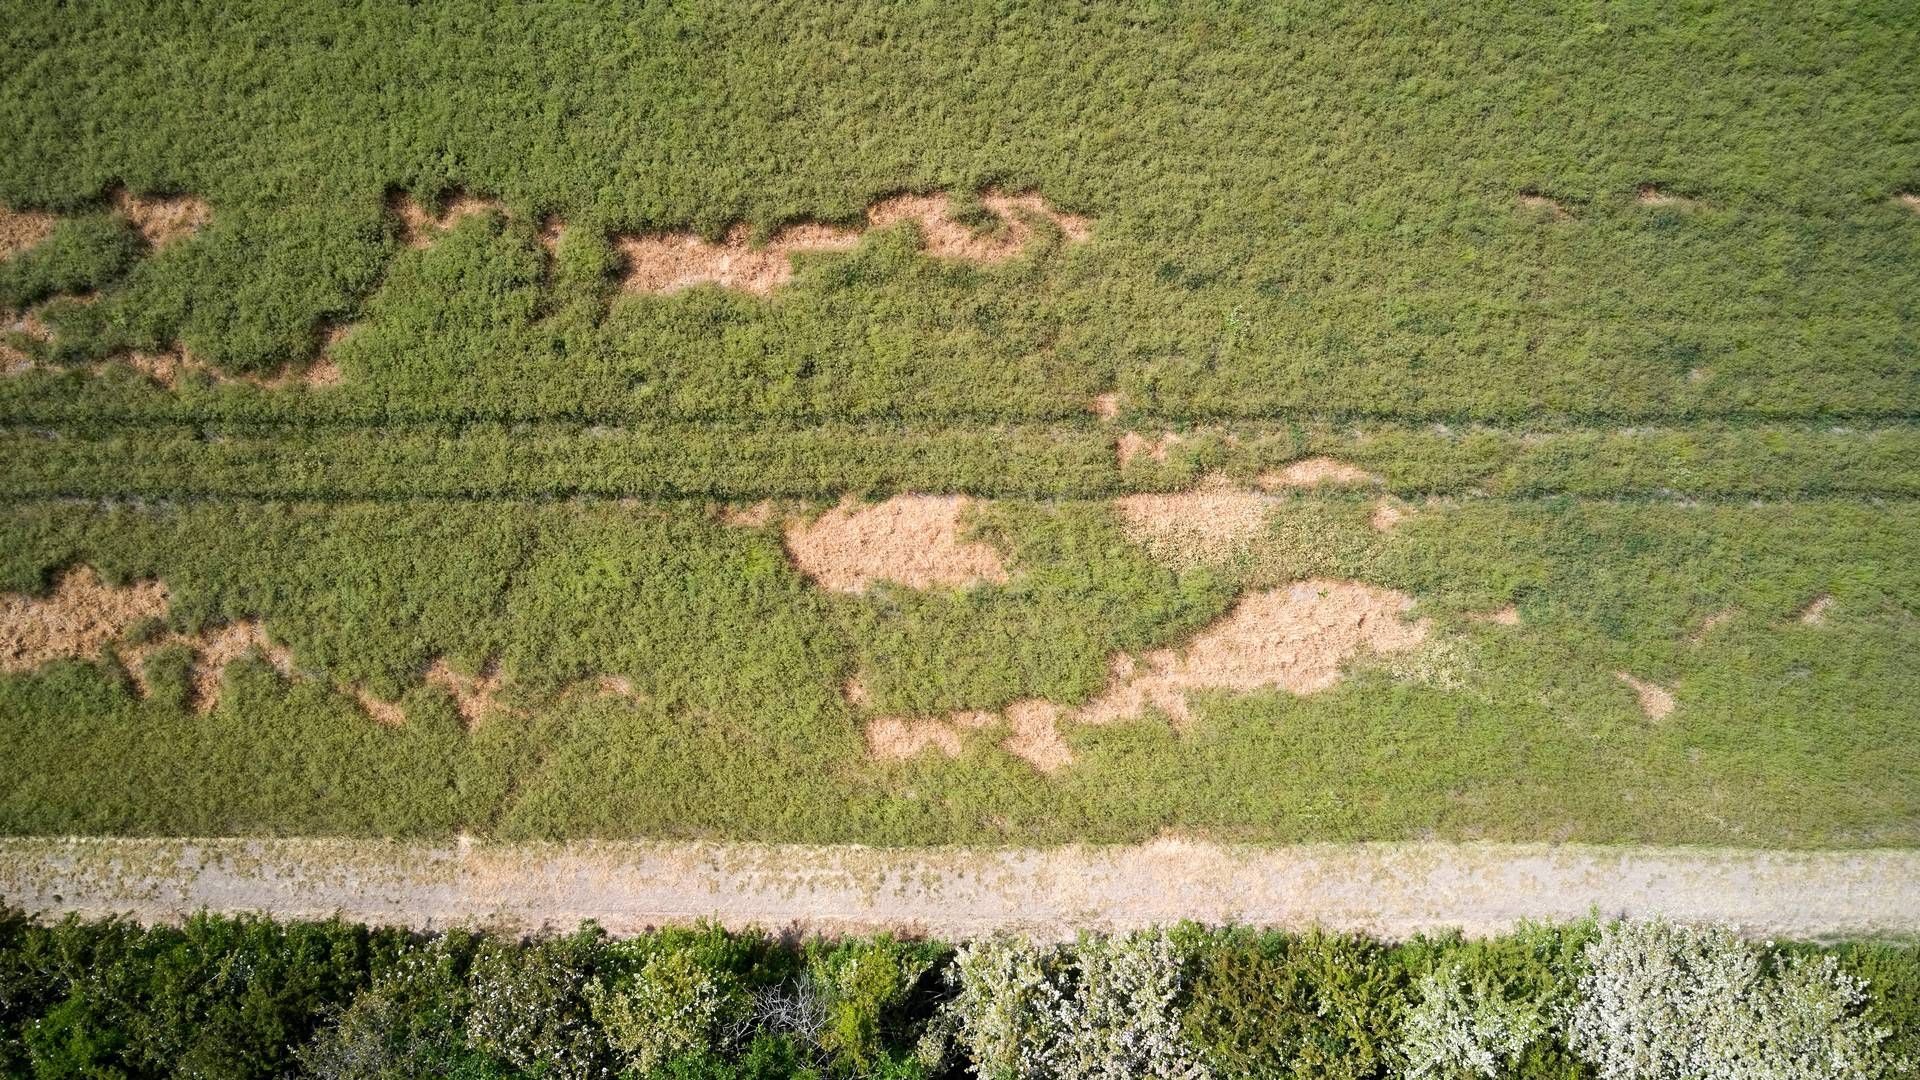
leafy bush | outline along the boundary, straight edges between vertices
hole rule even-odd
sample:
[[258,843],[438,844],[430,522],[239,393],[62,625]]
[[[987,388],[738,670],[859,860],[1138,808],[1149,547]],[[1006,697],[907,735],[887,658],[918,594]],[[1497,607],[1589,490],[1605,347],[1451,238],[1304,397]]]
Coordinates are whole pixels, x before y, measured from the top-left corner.
[[704,1060],[718,1055],[746,1007],[742,992],[730,973],[704,967],[691,952],[675,949],[650,955],[639,971],[610,985],[594,984],[587,988],[587,998],[594,1020],[600,1024],[618,1062],[640,1075],[649,1075],[671,1061],[683,1059]]
[[1182,1022],[1187,1036],[1222,1076],[1361,1078],[1378,1076],[1391,1059],[1391,1044],[1404,1003],[1405,971],[1389,949],[1360,937],[1313,932],[1302,936],[1224,931],[1203,941],[1196,949],[1197,974]]

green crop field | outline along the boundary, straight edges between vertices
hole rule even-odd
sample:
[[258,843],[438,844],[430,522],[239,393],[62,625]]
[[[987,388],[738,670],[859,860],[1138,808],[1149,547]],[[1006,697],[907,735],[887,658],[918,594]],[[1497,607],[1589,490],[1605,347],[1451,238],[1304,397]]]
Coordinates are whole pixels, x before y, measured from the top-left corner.
[[[0,834],[705,837],[880,844],[1129,842],[1168,833],[1260,842],[1428,838],[1849,848],[1920,845],[1920,16],[1913,3],[631,5],[38,4],[0,1],[0,368]],[[651,271],[703,282],[647,289]]]

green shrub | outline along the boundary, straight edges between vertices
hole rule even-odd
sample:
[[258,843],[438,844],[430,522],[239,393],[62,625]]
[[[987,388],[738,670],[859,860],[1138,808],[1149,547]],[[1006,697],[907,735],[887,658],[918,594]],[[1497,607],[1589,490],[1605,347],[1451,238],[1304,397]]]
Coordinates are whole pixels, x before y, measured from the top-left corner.
[[82,292],[102,288],[125,274],[142,248],[139,234],[124,217],[100,212],[60,220],[47,239],[0,265],[0,309],[21,309],[57,294]]

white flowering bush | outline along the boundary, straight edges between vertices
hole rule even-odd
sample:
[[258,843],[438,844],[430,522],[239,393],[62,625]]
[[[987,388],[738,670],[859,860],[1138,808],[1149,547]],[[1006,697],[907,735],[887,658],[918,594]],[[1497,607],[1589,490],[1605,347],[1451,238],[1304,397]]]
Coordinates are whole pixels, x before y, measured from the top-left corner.
[[676,1059],[706,1055],[720,1050],[726,1035],[747,1007],[741,993],[687,951],[672,949],[650,956],[636,974],[610,988],[596,983],[585,991],[594,1019],[602,1026],[607,1042],[621,1063],[642,1076]]
[[957,993],[946,1008],[953,1020],[955,1037],[972,1061],[975,1075],[993,1080],[1045,1076],[1056,1026],[1060,996],[1048,971],[1049,956],[1025,938],[995,936],[960,947],[948,975],[956,983]]
[[1002,937],[976,942],[959,950],[952,970],[959,992],[947,1008],[957,1038],[980,1077],[1063,1080],[1119,1080],[1142,1077],[1201,1080],[1211,1074],[1181,1035],[1177,1002],[1181,987],[1180,963],[1172,943],[1161,933],[1117,937],[1085,936],[1071,949],[1047,950],[1022,939]]
[[534,942],[522,948],[495,942],[480,950],[468,979],[472,1005],[466,1019],[467,1034],[474,1045],[515,1067],[557,1080],[578,1080],[607,1076],[604,1040],[587,1007],[585,989],[591,981],[593,960],[602,946],[597,938],[583,933],[574,937]]
[[1494,1080],[1550,1027],[1546,1018],[1531,1002],[1511,1002],[1487,985],[1468,985],[1457,965],[1424,975],[1415,986],[1415,1000],[1402,1019],[1398,1044],[1403,1076],[1416,1080],[1466,1080],[1477,1077]]
[[1606,924],[1585,952],[1588,968],[1567,1021],[1568,1045],[1606,1080],[1877,1080],[1895,1069],[1880,1047],[1888,1035],[1863,1019],[1864,985],[1842,972],[1831,956],[1816,962],[1786,956],[1770,971],[1763,950],[1741,940],[1726,926],[1696,928],[1651,919]]

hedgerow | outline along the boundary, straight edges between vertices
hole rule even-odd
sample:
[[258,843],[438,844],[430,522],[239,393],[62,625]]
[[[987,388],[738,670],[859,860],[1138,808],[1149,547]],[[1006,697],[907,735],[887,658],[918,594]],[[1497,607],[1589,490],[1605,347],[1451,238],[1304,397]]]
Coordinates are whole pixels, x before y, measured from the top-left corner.
[[[1910,1047],[1920,1016],[1890,984],[1920,979],[1920,955],[1912,945],[1761,946],[1718,929],[1629,920],[1530,928],[1478,942],[1442,935],[1399,943],[1191,926],[1050,944],[1003,936],[950,946],[882,938],[780,943],[756,931],[670,930],[614,941],[590,925],[565,936],[420,935],[343,923],[294,923],[200,915],[180,927],[142,928],[120,921],[37,924],[16,910],[0,910],[0,1064],[12,1075],[311,1077],[320,1080],[558,1077],[1016,1077],[1049,1080],[1151,1076],[1262,1078],[1506,1077],[1515,1080],[1655,1080],[1706,1075],[1821,1080],[1912,1075]],[[1270,973],[1254,982],[1218,976],[1251,963]]]

